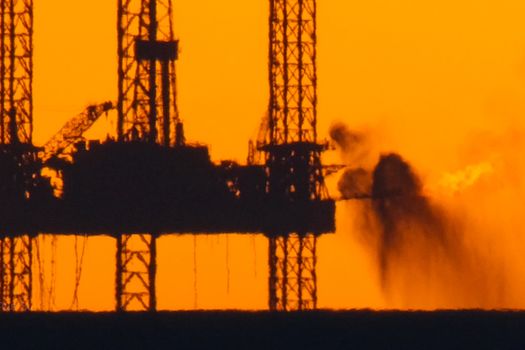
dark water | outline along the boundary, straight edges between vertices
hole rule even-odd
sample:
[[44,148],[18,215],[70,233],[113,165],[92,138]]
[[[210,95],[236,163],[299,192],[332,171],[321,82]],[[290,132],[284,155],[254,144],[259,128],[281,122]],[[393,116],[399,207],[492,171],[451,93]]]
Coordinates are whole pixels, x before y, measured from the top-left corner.
[[311,313],[225,312],[176,312],[115,314],[111,313],[9,314],[0,315],[0,349],[151,349],[159,348],[186,349],[202,348],[213,349],[442,349],[525,349],[525,312],[450,311],[430,312],[388,312],[354,311],[336,312],[320,311]]

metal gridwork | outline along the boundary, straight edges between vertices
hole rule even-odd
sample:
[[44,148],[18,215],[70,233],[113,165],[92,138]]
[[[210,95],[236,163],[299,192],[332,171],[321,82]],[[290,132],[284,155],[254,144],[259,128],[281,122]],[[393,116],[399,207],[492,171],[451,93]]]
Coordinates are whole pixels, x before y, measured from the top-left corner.
[[270,251],[270,310],[275,311],[304,310],[312,310],[317,308],[317,287],[316,264],[316,235],[310,235],[302,236],[300,235],[291,235],[279,237],[271,238],[269,247]]
[[[267,192],[270,198],[278,202],[289,202],[301,204],[311,201],[319,201],[327,197],[321,165],[321,153],[325,147],[317,142],[317,103],[316,0],[270,0],[270,13],[269,24],[270,29],[269,64],[270,100],[266,134],[263,141],[258,143],[257,148],[265,152],[266,156]],[[270,267],[269,290],[269,309],[282,311],[315,309],[317,305],[316,250],[316,233],[287,232],[283,233],[269,232],[269,263]]]
[[2,238],[0,241],[0,254],[1,258],[0,271],[0,289],[1,311],[12,312],[19,312],[30,311],[32,306],[32,238],[26,235],[21,237]]
[[317,121],[317,86],[316,63],[316,0],[270,0],[270,99],[269,140],[266,141],[272,144],[288,144],[294,142],[306,142],[317,143],[316,125]]
[[44,146],[44,150],[43,161],[46,161],[53,157],[58,157],[64,154],[65,150],[83,139],[83,134],[105,113],[107,113],[114,108],[114,103],[110,102],[106,102],[101,104],[88,106],[82,113],[70,119]]
[[[176,84],[175,63],[178,53],[178,42],[174,39],[173,22],[173,8],[171,0],[118,0],[118,98],[117,109],[118,113],[117,132],[119,141],[139,141],[160,144],[167,147],[176,145],[178,141],[177,130],[180,123],[176,101]],[[137,309],[154,311],[156,307],[155,296],[156,239],[154,235],[124,235],[117,238],[117,285],[116,290],[117,310],[121,311]],[[143,248],[136,248],[132,241],[138,242]]]
[[[14,171],[10,176],[16,181],[15,188],[9,188],[6,193],[15,194],[13,198],[17,203],[27,198],[31,185],[33,174],[30,169],[26,169],[26,161],[34,155],[25,152],[30,148],[18,147],[19,144],[32,145],[33,117],[33,102],[32,95],[33,73],[33,0],[1,0],[0,5],[0,145],[9,145],[2,148],[2,155],[10,154],[15,161],[1,165],[5,169],[9,168]],[[2,311],[27,311],[31,309],[32,289],[32,239],[26,235],[13,238],[0,238],[0,303]]]
[[28,143],[29,145],[32,141],[33,121],[33,105],[32,94],[33,72],[33,0],[1,0],[0,5],[0,144]]
[[177,42],[174,38],[172,17],[173,13],[172,0],[118,0],[118,92],[119,90],[117,132],[120,140],[143,140],[168,146],[173,144],[175,140],[176,125],[179,119],[176,101],[176,85],[175,62],[177,55]]
[[155,288],[156,266],[156,236],[152,235],[132,234],[134,235],[121,235],[117,237],[117,262],[116,285],[116,307],[117,311],[156,311],[156,293]]

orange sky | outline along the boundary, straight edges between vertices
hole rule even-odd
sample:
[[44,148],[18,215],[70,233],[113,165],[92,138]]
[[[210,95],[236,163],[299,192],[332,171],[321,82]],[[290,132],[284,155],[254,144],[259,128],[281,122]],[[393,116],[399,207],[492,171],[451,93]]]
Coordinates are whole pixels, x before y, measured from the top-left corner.
[[[461,169],[470,162],[460,152],[471,137],[485,131],[498,132],[521,127],[525,108],[525,3],[517,0],[485,1],[475,0],[456,1],[377,0],[363,1],[333,0],[318,1],[319,59],[319,127],[321,135],[326,135],[331,122],[342,121],[353,127],[365,127],[376,132],[375,149],[399,151],[411,161],[425,178],[434,179],[444,172]],[[176,34],[182,42],[178,70],[179,106],[189,140],[209,144],[213,160],[231,158],[243,161],[246,156],[248,139],[254,136],[267,105],[267,1],[174,0]],[[86,104],[116,99],[116,0],[75,1],[57,0],[35,0],[35,143],[42,144],[70,117],[80,112]],[[266,308],[267,246],[264,237],[209,236],[197,238],[198,308]],[[319,306],[333,308],[390,307],[382,297],[370,256],[352,233],[352,203],[338,206],[338,234],[324,237],[319,242]],[[182,309],[194,307],[193,237],[163,237],[159,243],[158,308]],[[110,238],[89,239],[80,292],[80,307],[97,310],[113,308],[114,244]],[[69,308],[74,280],[73,268],[72,239],[60,239],[58,246],[57,294],[56,309]],[[229,265],[230,287],[227,291],[227,273]],[[336,154],[326,159],[340,161]],[[227,239],[230,255],[226,256]]]

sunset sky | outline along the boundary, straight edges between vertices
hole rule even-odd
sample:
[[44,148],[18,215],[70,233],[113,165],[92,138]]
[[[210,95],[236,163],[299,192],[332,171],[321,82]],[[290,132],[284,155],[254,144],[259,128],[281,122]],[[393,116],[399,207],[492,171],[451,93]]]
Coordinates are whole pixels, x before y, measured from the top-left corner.
[[[522,136],[525,106],[525,2],[516,0],[444,0],[440,1],[390,0],[353,1],[345,0],[319,0],[318,4],[319,130],[322,138],[328,138],[328,130],[334,122],[343,122],[353,129],[365,130],[371,134],[370,162],[375,162],[380,152],[397,151],[412,163],[430,191],[440,198],[445,194],[438,186],[445,173],[456,173],[473,164],[500,158],[504,164],[510,152],[520,152],[506,135]],[[180,58],[177,65],[179,107],[189,141],[208,144],[213,160],[227,159],[246,160],[248,139],[255,136],[268,102],[267,64],[268,0],[175,0],[175,34],[180,40]],[[81,112],[86,105],[116,99],[116,0],[71,1],[61,0],[35,0],[35,143],[42,144],[70,117]],[[166,237],[159,239],[158,309],[227,308],[262,309],[267,308],[267,242],[263,236],[231,236]],[[338,204],[337,234],[321,237],[318,250],[319,308],[402,307],[406,304],[392,304],[382,294],[373,258],[355,232],[359,203]],[[107,310],[114,308],[114,241],[109,238],[90,238],[88,242],[79,297],[80,309]],[[497,173],[501,169],[509,169],[494,163],[495,174],[473,192],[491,191],[495,182],[499,190],[481,198],[469,193],[442,201],[474,218],[490,211],[483,224],[487,227],[504,220],[510,230],[520,226],[518,211],[525,205],[509,189],[507,173]],[[61,238],[58,243],[56,309],[67,309],[71,303],[74,280],[73,238]],[[514,299],[511,294],[501,303],[462,304],[448,298],[435,302],[422,300],[418,307],[524,307],[525,303]],[[511,236],[500,249],[510,270],[524,272],[523,264],[516,267],[518,252],[508,248],[524,242]],[[492,208],[494,198],[507,201],[505,215]],[[326,157],[327,162],[346,161],[336,151]],[[514,285],[525,286],[525,280],[512,278],[508,288],[518,291]],[[194,249],[196,244],[197,296],[194,289]],[[112,122],[103,120],[101,128],[113,128]],[[525,188],[517,178],[517,193]]]

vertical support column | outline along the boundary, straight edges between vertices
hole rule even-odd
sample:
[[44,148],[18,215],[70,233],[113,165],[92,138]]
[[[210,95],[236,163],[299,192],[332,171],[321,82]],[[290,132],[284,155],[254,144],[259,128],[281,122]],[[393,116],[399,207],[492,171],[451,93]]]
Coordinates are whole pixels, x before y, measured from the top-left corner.
[[268,280],[269,288],[269,304],[268,306],[271,311],[276,311],[279,299],[277,293],[280,289],[278,285],[277,268],[278,261],[277,254],[277,239],[273,237],[269,237],[268,241],[269,243],[268,261],[269,269],[269,282]]
[[7,275],[8,277],[8,265],[6,260],[6,256],[7,238],[2,237],[0,240],[0,311],[8,311],[8,307],[9,303],[7,286],[8,284]]
[[1,263],[0,280],[1,311],[20,312],[30,311],[32,307],[32,251],[33,241],[30,235],[22,235],[24,236],[2,238],[0,243]]
[[[149,140],[152,144],[157,142],[157,121],[158,117],[157,104],[157,61],[155,57],[151,57],[149,61],[149,97],[148,95],[149,103]],[[157,29],[158,25],[157,20],[157,0],[149,0],[149,16],[148,39],[152,47],[157,43]]]
[[6,144],[18,142],[25,143],[31,143],[33,127],[33,102],[32,95],[33,73],[33,0],[2,0],[0,7],[0,61],[0,124],[0,144]]
[[180,122],[176,101],[176,81],[175,62],[177,58],[177,41],[174,37],[173,24],[173,6],[171,0],[118,0],[118,25],[118,121],[117,128],[119,140],[124,141],[134,137],[141,140],[170,146],[175,139],[170,136],[175,135],[175,126]]
[[145,234],[117,235],[116,278],[116,310],[120,312],[127,311],[156,311],[156,243],[157,235],[153,234],[149,235]]
[[6,115],[6,99],[7,95],[6,84],[7,80],[6,61],[6,54],[8,46],[6,45],[7,41],[6,34],[7,29],[6,26],[6,9],[7,1],[0,1],[0,144],[5,144],[7,141],[5,127],[6,129],[5,121]]
[[[308,204],[318,202],[328,198],[323,178],[321,162],[321,152],[326,148],[317,141],[317,0],[270,0],[269,35],[269,75],[270,95],[268,129],[264,144],[258,148],[266,152],[266,173],[267,177],[266,190],[268,197],[276,203],[287,203],[292,206],[307,208]],[[317,233],[304,234],[316,229],[305,227],[289,229],[298,233],[270,234],[269,262],[270,266],[269,293],[270,310],[300,310],[315,309],[317,305],[316,252]]]
[[316,247],[316,236],[311,234],[305,235],[291,234],[279,236],[269,238],[269,263],[270,271],[269,286],[270,284],[269,307],[271,311],[278,311],[312,310],[317,308]]
[[156,289],[156,280],[157,266],[156,262],[157,252],[157,244],[156,246],[157,235],[151,235],[150,248],[150,262],[148,271],[149,275],[148,274],[149,280],[149,311],[153,312],[157,310]]
[[11,311],[30,311],[32,306],[32,249],[33,243],[32,239],[29,235],[26,235],[14,238],[11,238],[14,256],[12,260],[14,263],[12,268],[13,272],[12,278],[13,282],[13,292],[11,302]]
[[317,39],[316,32],[317,28],[316,19],[317,14],[316,5],[316,0],[270,0],[270,14],[269,23],[270,27],[269,64],[270,98],[269,111],[270,119],[269,138],[270,144],[287,144],[295,142],[317,142],[317,132],[316,128],[317,120],[317,53],[316,49]]
[[[4,169],[9,166],[13,172],[10,176],[12,183],[3,185],[14,186],[1,194],[2,199],[10,205],[19,209],[30,191],[30,183],[33,179],[33,173],[30,165],[32,156],[19,144],[32,145],[33,117],[33,100],[32,95],[33,73],[33,0],[2,0],[0,6],[0,144],[5,157],[11,164],[1,164]],[[1,264],[0,269],[0,299],[2,311],[29,311],[32,305],[32,236],[18,232],[10,237],[4,231],[0,244]]]
[[[176,139],[170,136],[181,135],[177,131],[180,124],[176,102],[175,71],[175,62],[177,58],[178,44],[174,37],[173,24],[173,9],[172,0],[118,0],[117,38],[118,42],[118,141],[141,141],[160,144],[166,147],[172,146]],[[156,243],[157,235],[134,234],[117,236],[116,306],[118,311],[133,310],[156,311],[156,292],[155,288],[156,268]],[[182,136],[177,139],[182,140]]]
[[163,119],[163,123],[162,130],[163,128],[162,138],[162,142],[163,146],[168,147],[170,146],[170,139],[171,135],[170,124],[170,107],[171,103],[170,98],[170,62],[166,61],[161,62],[162,72],[162,93]]
[[116,236],[116,260],[115,289],[116,311],[120,312],[124,311],[123,304],[123,236],[118,234]]

